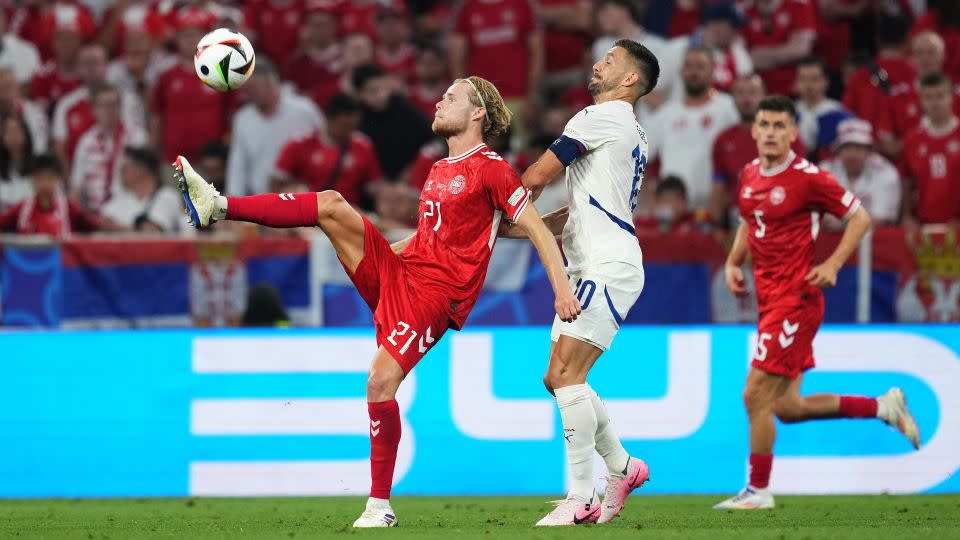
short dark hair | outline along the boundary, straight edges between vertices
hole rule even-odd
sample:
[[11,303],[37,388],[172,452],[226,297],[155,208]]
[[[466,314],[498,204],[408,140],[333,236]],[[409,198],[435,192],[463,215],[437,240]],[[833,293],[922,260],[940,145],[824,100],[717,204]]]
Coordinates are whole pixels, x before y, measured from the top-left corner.
[[635,41],[628,39],[621,39],[615,42],[614,46],[624,48],[632,58],[638,63],[646,81],[646,87],[641,90],[640,97],[646,95],[656,87],[660,72],[660,67],[658,59],[650,50],[643,45]]
[[229,152],[229,146],[224,142],[220,140],[214,140],[205,144],[199,152],[199,157],[201,159],[210,157],[221,160],[225,162],[228,160]]
[[49,153],[44,153],[36,156],[33,160],[32,166],[28,172],[28,174],[33,175],[42,172],[51,172],[62,177],[64,173],[63,165],[61,161],[56,155]]
[[686,200],[688,197],[687,189],[684,182],[680,177],[673,175],[669,175],[659,180],[655,189],[655,195],[658,196],[667,192],[672,192],[676,193]]
[[159,166],[160,168],[160,160],[156,152],[146,147],[128,147],[124,149],[124,155],[126,159],[134,163],[145,170],[159,183],[160,179]]
[[385,71],[376,64],[369,63],[357,66],[354,70],[351,78],[351,82],[354,88],[359,91],[371,80],[385,76]]
[[881,16],[876,24],[876,39],[879,46],[893,46],[900,45],[906,42],[910,29],[909,25],[904,17]]
[[279,79],[279,73],[275,64],[271,58],[263,54],[258,54],[256,58],[256,64],[255,66],[254,75],[258,75],[262,77],[266,77],[274,79]]
[[794,102],[786,96],[774,94],[764,97],[760,102],[757,111],[783,112],[788,114],[791,119],[796,120],[796,108]]
[[809,55],[797,62],[797,68],[803,67],[814,66],[818,67],[823,75],[827,77],[828,71],[826,65],[822,58],[816,55]]
[[613,5],[621,8],[627,10],[631,19],[637,23],[641,23],[642,19],[640,11],[635,3],[631,0],[600,0],[596,6],[597,10],[607,5]]
[[952,82],[950,78],[943,73],[938,72],[926,75],[920,79],[919,83],[921,88],[927,88],[941,86],[941,85],[952,86]]
[[107,83],[106,83],[96,85],[91,91],[90,96],[90,101],[91,103],[95,102],[97,98],[101,95],[105,93],[116,93],[119,97],[121,94],[120,89],[117,87]]
[[361,104],[353,97],[347,94],[339,93],[330,98],[325,107],[324,112],[328,118],[346,114],[359,114],[362,110]]

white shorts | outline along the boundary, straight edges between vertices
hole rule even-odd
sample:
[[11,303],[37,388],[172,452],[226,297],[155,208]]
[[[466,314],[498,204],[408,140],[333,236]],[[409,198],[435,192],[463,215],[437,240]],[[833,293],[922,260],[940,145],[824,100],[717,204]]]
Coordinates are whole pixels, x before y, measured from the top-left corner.
[[597,265],[570,274],[570,285],[581,304],[582,312],[574,322],[564,322],[556,316],[551,333],[551,341],[557,341],[560,335],[566,335],[591,344],[603,350],[607,350],[627,314],[641,293],[644,283],[644,269],[626,263],[611,262]]

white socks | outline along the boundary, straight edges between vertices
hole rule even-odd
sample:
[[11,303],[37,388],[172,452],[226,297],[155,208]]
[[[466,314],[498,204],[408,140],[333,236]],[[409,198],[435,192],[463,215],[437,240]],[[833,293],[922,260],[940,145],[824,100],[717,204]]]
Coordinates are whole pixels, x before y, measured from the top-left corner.
[[585,385],[593,406],[597,420],[597,427],[595,439],[595,448],[597,452],[604,460],[607,466],[609,475],[616,478],[623,478],[628,473],[626,469],[629,462],[629,455],[625,450],[615,432],[609,417],[606,407],[595,391],[587,383]]
[[570,470],[571,483],[569,495],[586,503],[591,501],[594,491],[592,475],[593,455],[598,424],[598,417],[591,399],[589,387],[585,384],[579,384],[554,389],[563,425],[567,451],[567,459]]
[[226,219],[227,211],[227,200],[225,196],[218,196],[215,205],[215,207],[212,218],[218,221]]

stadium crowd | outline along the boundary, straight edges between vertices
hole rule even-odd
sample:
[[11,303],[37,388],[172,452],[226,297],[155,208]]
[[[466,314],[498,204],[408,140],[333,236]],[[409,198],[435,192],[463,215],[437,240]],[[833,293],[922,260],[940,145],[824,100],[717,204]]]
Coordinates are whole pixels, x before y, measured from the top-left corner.
[[[833,173],[843,185],[857,194],[878,224],[915,228],[928,223],[960,224],[960,76],[960,3],[946,0],[598,0],[251,0],[235,2],[98,0],[24,0],[0,6],[0,231],[58,236],[87,231],[191,234],[167,165],[182,153],[225,195],[336,189],[392,236],[415,226],[419,191],[433,162],[446,155],[446,147],[430,130],[434,107],[452,78],[473,74],[493,80],[516,116],[510,133],[488,144],[521,171],[561,133],[568,118],[591,102],[586,87],[592,65],[619,37],[640,40],[660,58],[661,82],[635,111],[650,140],[650,163],[636,216],[637,227],[654,232],[728,230],[734,221],[739,170],[757,155],[749,124],[761,98],[771,92],[795,97],[800,131],[794,151]],[[192,65],[197,42],[209,30],[223,26],[239,29],[252,39],[258,56],[254,76],[239,92],[217,93],[201,84]],[[543,213],[565,204],[564,187],[555,183],[536,202]]]

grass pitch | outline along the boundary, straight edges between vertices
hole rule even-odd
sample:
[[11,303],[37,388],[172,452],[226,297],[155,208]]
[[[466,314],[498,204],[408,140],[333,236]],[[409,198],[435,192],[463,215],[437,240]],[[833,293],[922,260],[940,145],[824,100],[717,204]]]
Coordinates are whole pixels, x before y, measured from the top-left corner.
[[609,525],[535,529],[531,525],[550,509],[543,497],[398,497],[393,501],[401,527],[389,530],[354,530],[350,526],[362,509],[365,499],[355,498],[37,500],[0,500],[0,538],[99,539],[143,538],[396,538],[603,538],[780,539],[903,538],[960,539],[960,495],[829,497],[778,497],[776,510],[743,512],[711,510],[711,505],[722,498],[714,496],[637,496],[630,498],[622,516]]

